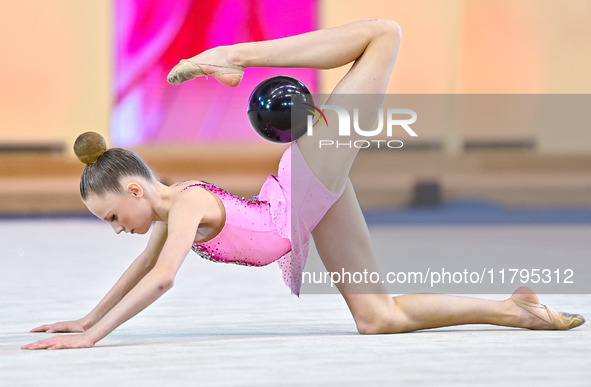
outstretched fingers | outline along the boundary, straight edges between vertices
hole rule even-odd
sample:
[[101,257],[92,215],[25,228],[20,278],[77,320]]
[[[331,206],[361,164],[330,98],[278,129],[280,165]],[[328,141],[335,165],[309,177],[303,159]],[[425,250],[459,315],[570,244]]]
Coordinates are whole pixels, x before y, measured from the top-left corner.
[[31,332],[46,332],[49,326],[49,325],[46,324],[35,328],[30,331]]
[[37,342],[22,346],[21,349],[28,350],[49,349],[47,350],[62,349],[89,348],[94,346],[95,342],[86,334],[75,334],[71,335],[62,335],[54,336],[50,338],[38,341]]

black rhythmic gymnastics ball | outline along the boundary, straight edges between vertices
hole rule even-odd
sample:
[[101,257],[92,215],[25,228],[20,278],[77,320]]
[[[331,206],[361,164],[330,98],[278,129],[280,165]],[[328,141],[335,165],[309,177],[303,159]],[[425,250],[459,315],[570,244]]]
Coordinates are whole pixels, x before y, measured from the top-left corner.
[[307,87],[297,79],[286,76],[276,76],[265,80],[256,87],[251,94],[248,103],[248,116],[251,124],[257,133],[266,140],[277,143],[288,143],[296,140],[306,132],[308,111],[305,104],[314,105],[313,97]]

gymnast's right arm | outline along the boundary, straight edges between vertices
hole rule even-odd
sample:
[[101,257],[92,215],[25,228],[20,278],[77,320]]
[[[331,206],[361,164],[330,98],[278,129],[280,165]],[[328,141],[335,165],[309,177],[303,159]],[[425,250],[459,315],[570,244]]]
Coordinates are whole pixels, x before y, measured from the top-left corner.
[[167,224],[163,222],[157,222],[151,235],[146,249],[138,256],[113,287],[93,310],[86,316],[76,321],[60,322],[52,324],[47,324],[33,329],[31,332],[45,332],[49,333],[60,332],[81,332],[85,331],[94,325],[116,305],[130,290],[134,288],[145,275],[152,270],[156,263],[167,238],[168,230]]

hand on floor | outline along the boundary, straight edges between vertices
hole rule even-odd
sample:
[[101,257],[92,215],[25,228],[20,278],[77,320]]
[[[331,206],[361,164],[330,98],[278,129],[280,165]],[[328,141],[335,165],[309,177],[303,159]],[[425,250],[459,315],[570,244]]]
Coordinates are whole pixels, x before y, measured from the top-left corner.
[[32,350],[39,349],[46,349],[50,350],[59,349],[88,348],[93,347],[95,343],[84,333],[79,334],[59,335],[23,346],[21,349],[28,349]]

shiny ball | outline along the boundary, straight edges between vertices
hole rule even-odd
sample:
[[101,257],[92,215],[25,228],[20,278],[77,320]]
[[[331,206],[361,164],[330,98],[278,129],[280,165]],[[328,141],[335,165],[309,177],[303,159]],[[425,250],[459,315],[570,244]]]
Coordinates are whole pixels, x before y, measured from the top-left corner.
[[257,133],[266,140],[277,143],[288,143],[296,140],[306,132],[307,128],[308,105],[314,106],[313,98],[307,87],[297,79],[286,76],[276,76],[265,80],[256,87],[251,94],[248,103],[248,116],[251,124]]

